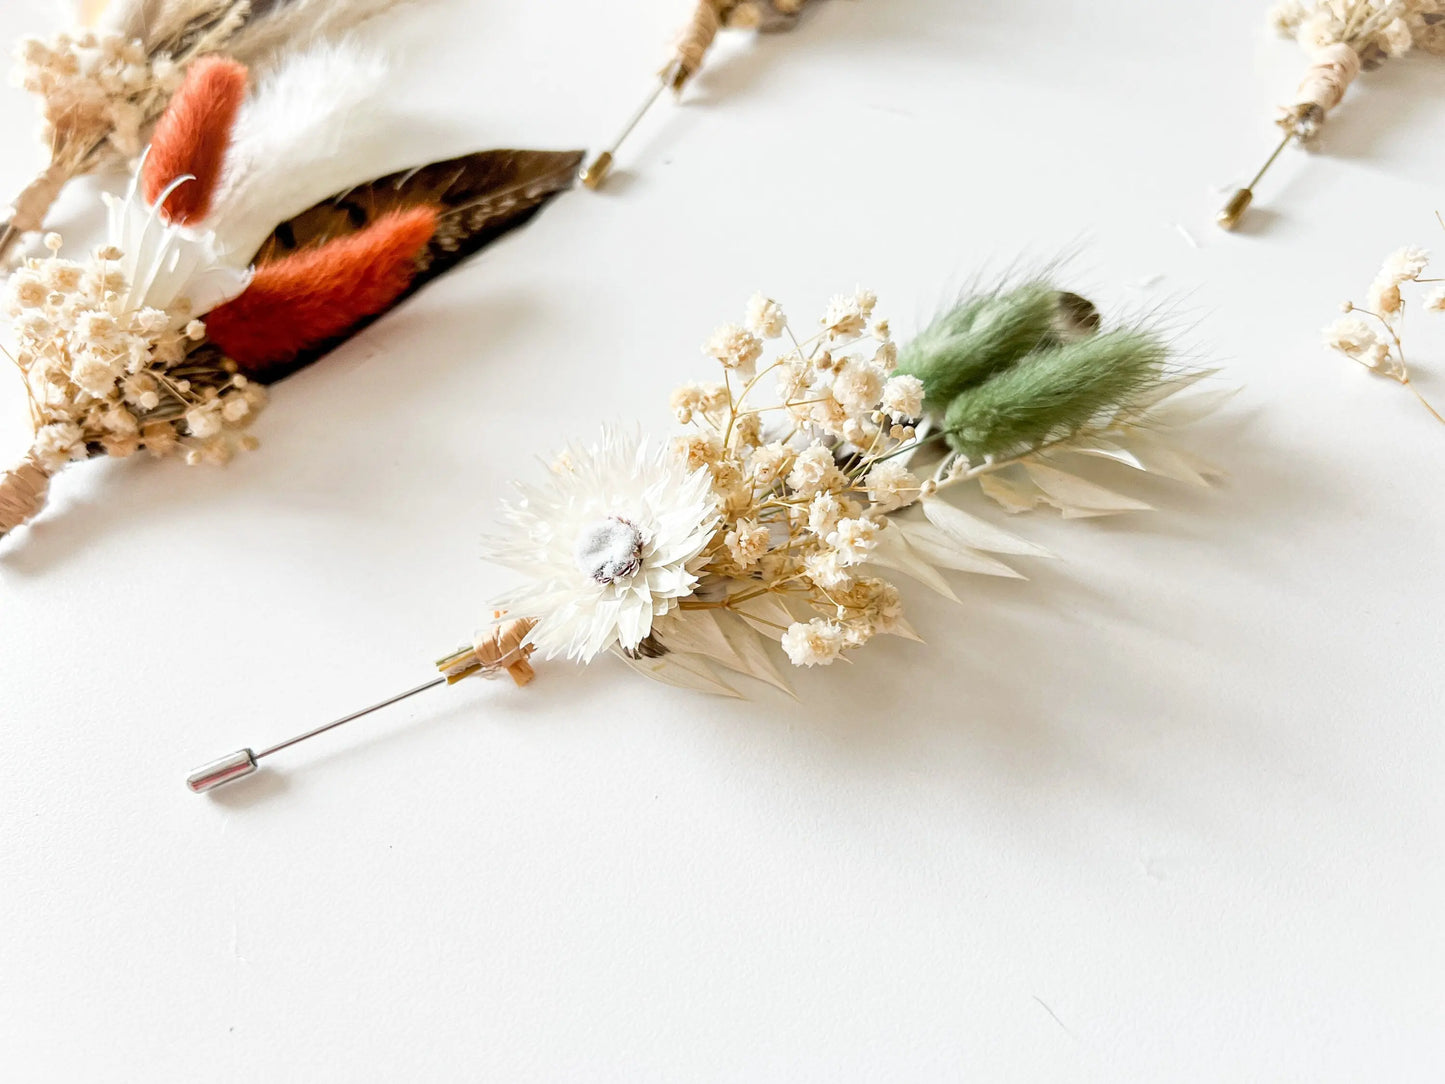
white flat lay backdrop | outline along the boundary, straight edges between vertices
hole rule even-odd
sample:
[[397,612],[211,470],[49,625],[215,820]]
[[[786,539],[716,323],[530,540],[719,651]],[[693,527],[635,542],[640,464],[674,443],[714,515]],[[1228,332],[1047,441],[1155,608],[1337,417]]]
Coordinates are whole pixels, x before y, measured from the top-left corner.
[[[7,1080],[1438,1080],[1445,1049],[1445,721],[1441,717],[1445,432],[1404,393],[1322,350],[1317,331],[1401,243],[1445,246],[1433,212],[1445,206],[1445,63],[1423,56],[1363,77],[1318,157],[1290,156],[1263,189],[1254,229],[1228,237],[1209,224],[1220,193],[1272,145],[1271,108],[1299,78],[1299,52],[1265,35],[1259,1],[822,0],[793,36],[727,40],[680,107],[650,116],[605,195],[574,194],[278,390],[256,429],[263,447],[222,471],[137,461],[76,466],[57,485],[44,521],[0,544],[0,1063]],[[1242,392],[1190,439],[1230,472],[1214,493],[1125,478],[1160,511],[1105,521],[1013,520],[1062,559],[1028,564],[1029,583],[960,578],[961,608],[906,587],[925,645],[878,641],[847,666],[797,675],[798,703],[758,687],[734,703],[653,686],[611,663],[545,666],[531,689],[478,681],[428,695],[287,753],[256,778],[205,799],[184,790],[188,769],[242,745],[263,745],[426,679],[432,660],[467,637],[506,578],[477,555],[507,481],[606,420],[666,429],[668,390],[708,374],[697,344],[761,288],[809,320],[832,294],[866,282],[906,333],[982,269],[1069,251],[1070,280],[1117,312],[1165,308],[1193,352]],[[436,0],[383,37],[396,47],[397,164],[483,147],[596,145],[628,114],[687,4],[682,0],[544,4]],[[34,107],[15,90],[0,97],[0,189],[17,189],[33,164]],[[1413,328],[1422,388],[1445,400],[1445,334],[1422,320]],[[0,40],[54,25],[47,3],[16,0],[0,9]],[[17,456],[27,439],[17,386],[0,381],[2,451]],[[82,240],[94,190],[68,192],[55,221]]]

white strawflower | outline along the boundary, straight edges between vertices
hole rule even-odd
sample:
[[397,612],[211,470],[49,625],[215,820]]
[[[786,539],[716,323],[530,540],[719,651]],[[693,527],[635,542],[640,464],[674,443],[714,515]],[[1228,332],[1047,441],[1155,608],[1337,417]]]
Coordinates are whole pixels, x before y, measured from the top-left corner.
[[1342,316],[1323,329],[1323,340],[1326,345],[1353,357],[1358,357],[1377,343],[1376,333],[1362,318],[1351,316]]
[[689,468],[663,446],[605,430],[600,445],[568,449],[567,468],[554,472],[546,488],[519,486],[521,500],[503,506],[509,533],[485,541],[487,557],[528,577],[529,582],[498,600],[498,606],[519,617],[532,617],[538,621],[531,638],[545,658],[560,655],[586,662],[614,644],[631,651],[650,633],[654,622],[692,593],[698,579],[690,567],[710,541],[718,518],[709,470]]
[[913,503],[919,496],[920,481],[902,463],[895,460],[884,460],[871,468],[865,480],[870,499],[883,511],[892,511]]
[[703,348],[704,353],[721,363],[725,368],[749,375],[754,371],[755,363],[762,353],[763,346],[761,340],[745,329],[734,325],[725,325],[716,329]]
[[838,658],[846,642],[845,629],[835,622],[817,618],[807,623],[793,623],[781,637],[781,646],[794,666],[809,666],[828,665]]
[[784,312],[778,303],[759,292],[753,296],[748,303],[745,320],[748,329],[765,339],[775,339],[782,335],[787,323]]
[[882,397],[882,409],[893,417],[916,418],[922,414],[924,397],[924,385],[919,378],[909,375],[892,376],[884,386]]
[[1445,287],[1439,287],[1426,296],[1424,303],[1425,308],[1432,311],[1445,311]]

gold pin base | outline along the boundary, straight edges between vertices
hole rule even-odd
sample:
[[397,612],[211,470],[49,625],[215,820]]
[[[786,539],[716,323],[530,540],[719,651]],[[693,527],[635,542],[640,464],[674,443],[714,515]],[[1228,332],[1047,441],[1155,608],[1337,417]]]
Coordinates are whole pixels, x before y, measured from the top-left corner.
[[583,186],[591,190],[597,190],[603,183],[611,171],[614,161],[612,153],[605,150],[579,172],[579,179]]
[[1242,188],[1237,190],[1216,217],[1216,223],[1225,230],[1234,230],[1252,203],[1254,194],[1251,188]]

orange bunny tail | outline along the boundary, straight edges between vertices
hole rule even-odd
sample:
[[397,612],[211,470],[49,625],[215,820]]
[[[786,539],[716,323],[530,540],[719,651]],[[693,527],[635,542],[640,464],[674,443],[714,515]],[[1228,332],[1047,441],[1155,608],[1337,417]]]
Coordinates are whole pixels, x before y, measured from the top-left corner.
[[147,203],[153,205],[176,179],[189,175],[196,179],[180,184],[166,198],[162,216],[173,223],[185,224],[201,220],[208,214],[237,113],[247,91],[247,68],[234,60],[208,55],[191,64],[180,87],[157,124],[143,170],[143,193]]
[[241,296],[214,310],[205,318],[207,336],[248,375],[261,379],[294,361],[302,353],[343,335],[361,322],[385,311],[408,290],[417,271],[417,257],[436,233],[437,211],[424,206],[385,215],[363,230],[258,267],[252,284]]

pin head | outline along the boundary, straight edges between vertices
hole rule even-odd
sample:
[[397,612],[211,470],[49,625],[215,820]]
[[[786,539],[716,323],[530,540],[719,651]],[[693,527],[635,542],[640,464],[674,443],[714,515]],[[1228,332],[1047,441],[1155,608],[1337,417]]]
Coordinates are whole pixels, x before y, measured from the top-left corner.
[[579,173],[579,179],[584,186],[592,191],[598,189],[611,171],[614,159],[611,151],[603,151]]
[[187,785],[192,792],[201,793],[255,772],[258,766],[253,751],[249,749],[243,749],[198,768],[187,777]]
[[1216,221],[1219,226],[1227,230],[1235,229],[1253,201],[1253,191],[1249,188],[1242,188],[1237,190],[1216,217]]

